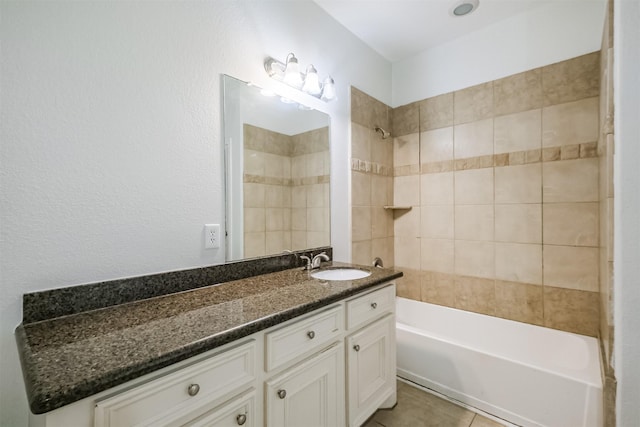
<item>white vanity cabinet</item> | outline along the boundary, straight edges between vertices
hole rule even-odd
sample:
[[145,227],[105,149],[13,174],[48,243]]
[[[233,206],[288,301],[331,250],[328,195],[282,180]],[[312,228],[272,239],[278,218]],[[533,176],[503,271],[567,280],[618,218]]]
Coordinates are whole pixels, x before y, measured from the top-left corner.
[[30,427],[87,427],[166,426],[217,427],[221,426],[282,427],[329,427],[360,426],[378,407],[392,407],[396,402],[395,366],[395,285],[391,281],[352,297],[282,323],[189,359],[42,415],[31,415]]
[[346,342],[348,422],[350,427],[360,426],[380,407],[393,407],[396,402],[395,318],[395,286],[387,286],[347,302],[347,319],[351,326]]

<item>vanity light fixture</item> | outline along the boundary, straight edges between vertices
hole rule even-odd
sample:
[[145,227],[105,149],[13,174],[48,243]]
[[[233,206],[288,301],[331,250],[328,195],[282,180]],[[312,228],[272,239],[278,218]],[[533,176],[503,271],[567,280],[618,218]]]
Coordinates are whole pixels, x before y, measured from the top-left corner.
[[265,60],[264,67],[269,76],[288,85],[315,97],[327,102],[336,99],[336,93],[334,80],[329,76],[326,77],[321,85],[317,70],[312,64],[308,66],[305,74],[300,71],[298,60],[292,52],[287,57],[284,63],[270,57]]

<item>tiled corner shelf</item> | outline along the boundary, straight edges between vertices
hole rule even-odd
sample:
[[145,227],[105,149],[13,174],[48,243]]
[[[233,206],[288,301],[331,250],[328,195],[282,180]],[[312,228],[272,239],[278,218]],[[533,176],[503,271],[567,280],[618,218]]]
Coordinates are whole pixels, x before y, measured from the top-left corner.
[[412,208],[412,206],[400,206],[387,205],[382,207],[386,210],[411,210]]

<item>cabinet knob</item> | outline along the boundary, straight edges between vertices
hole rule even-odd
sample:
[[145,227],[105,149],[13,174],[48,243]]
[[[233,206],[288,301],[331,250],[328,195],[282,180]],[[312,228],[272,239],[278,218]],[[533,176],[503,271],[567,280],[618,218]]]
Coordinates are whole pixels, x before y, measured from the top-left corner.
[[315,332],[313,331],[309,331],[308,333],[307,331],[307,335],[309,339],[314,339],[315,337]]
[[244,425],[246,422],[247,418],[246,414],[239,414],[238,416],[237,414],[236,420],[238,425]]
[[374,309],[378,308],[377,307],[377,303],[376,302],[372,302],[374,303],[371,303],[371,307]]
[[286,396],[286,390],[282,389],[280,390],[278,390],[277,394],[280,399],[284,399]]
[[200,386],[197,384],[191,384],[191,386],[190,384],[187,391],[190,396],[195,396],[199,393],[200,389]]
[[357,352],[359,352],[360,348],[361,347],[357,344],[353,346],[353,349]]

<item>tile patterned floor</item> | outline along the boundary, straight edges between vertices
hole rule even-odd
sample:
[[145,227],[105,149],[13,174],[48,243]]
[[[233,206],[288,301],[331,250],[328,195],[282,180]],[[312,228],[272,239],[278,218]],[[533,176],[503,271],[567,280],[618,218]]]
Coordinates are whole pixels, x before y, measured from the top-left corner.
[[392,409],[379,409],[362,427],[503,427],[501,424],[424,391],[400,381],[397,382],[398,404]]

